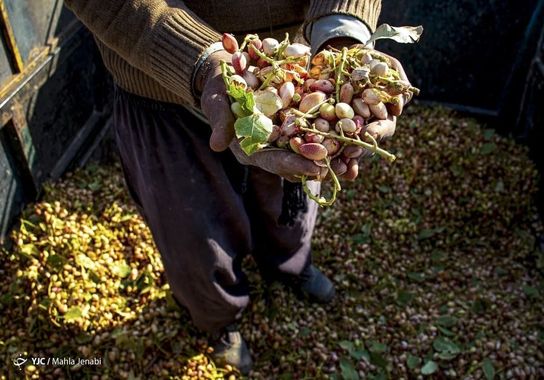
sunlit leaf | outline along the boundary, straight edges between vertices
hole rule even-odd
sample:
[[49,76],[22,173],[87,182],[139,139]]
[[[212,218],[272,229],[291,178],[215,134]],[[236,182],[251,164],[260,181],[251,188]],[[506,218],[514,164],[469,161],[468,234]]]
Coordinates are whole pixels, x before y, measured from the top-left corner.
[[78,307],[71,307],[64,315],[64,320],[67,321],[72,321],[82,317],[82,310]]
[[126,277],[131,273],[131,267],[127,265],[127,264],[123,262],[124,263],[119,263],[113,266],[112,269],[113,274],[121,278],[125,278]]
[[270,117],[273,115],[283,107],[282,99],[276,93],[269,91],[264,90],[262,91],[258,91],[254,93],[255,107],[266,116]]
[[390,39],[400,43],[413,43],[418,42],[423,32],[423,26],[415,26],[417,27],[410,26],[394,27],[388,24],[381,24],[376,30],[367,43],[367,45],[381,39]]
[[237,138],[242,138],[240,145],[243,151],[248,155],[250,155],[264,147],[273,129],[273,125],[272,120],[262,114],[253,114],[253,115],[237,119],[235,123],[235,129]]

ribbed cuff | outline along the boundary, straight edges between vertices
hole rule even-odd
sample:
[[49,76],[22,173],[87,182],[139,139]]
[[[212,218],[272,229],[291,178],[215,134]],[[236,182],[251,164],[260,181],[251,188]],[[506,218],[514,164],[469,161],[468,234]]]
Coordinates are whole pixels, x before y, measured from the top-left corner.
[[377,28],[377,23],[381,10],[381,0],[312,0],[305,20],[304,29],[309,24],[322,17],[335,14],[341,14],[350,15],[357,18],[363,22],[373,31]]
[[202,54],[211,44],[221,40],[221,35],[202,22],[193,14],[181,9],[176,9],[165,15],[158,30],[155,34],[149,57],[152,74],[162,85],[191,104],[195,102],[192,92],[191,81],[195,65]]
[[224,49],[222,42],[215,42],[207,48],[202,52],[194,66],[194,67],[191,79],[191,91],[194,98],[198,100],[200,98],[201,94],[197,91],[195,87],[195,83],[198,72],[203,66],[204,63],[210,55],[216,52]]
[[371,34],[369,29],[365,24],[355,17],[346,15],[339,15],[337,14],[320,18],[311,24],[308,25],[307,29],[311,30],[311,33],[306,33],[306,38],[311,41],[311,50],[313,55],[330,40],[339,37],[348,37],[358,41],[364,45],[370,38]]

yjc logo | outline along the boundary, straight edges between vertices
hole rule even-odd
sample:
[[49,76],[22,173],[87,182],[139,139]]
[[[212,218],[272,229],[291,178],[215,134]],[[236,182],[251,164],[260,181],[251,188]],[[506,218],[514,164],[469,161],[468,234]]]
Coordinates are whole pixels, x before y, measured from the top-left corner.
[[19,354],[19,356],[15,358],[13,358],[13,362],[15,366],[19,368],[19,370],[22,370],[22,366],[26,363],[28,359],[24,357],[23,358],[21,354]]

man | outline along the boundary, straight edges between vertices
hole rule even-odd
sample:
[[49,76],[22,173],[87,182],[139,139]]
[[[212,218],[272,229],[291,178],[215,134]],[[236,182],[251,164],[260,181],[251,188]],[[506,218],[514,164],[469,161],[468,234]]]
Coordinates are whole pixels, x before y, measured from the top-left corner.
[[[311,264],[310,241],[316,217],[316,205],[312,202],[301,208],[288,226],[278,222],[285,188],[300,175],[316,176],[321,169],[312,162],[287,151],[259,152],[249,157],[242,153],[233,133],[233,119],[218,65],[221,60],[230,61],[230,56],[219,44],[222,32],[234,32],[240,37],[250,32],[283,37],[285,31],[295,31],[302,25],[306,39],[311,42],[313,52],[329,44],[339,47],[366,41],[376,26],[382,0],[329,0],[321,1],[269,0],[262,2],[242,0],[224,2],[205,0],[67,0],[65,2],[94,34],[105,64],[113,76],[116,87],[114,106],[115,133],[128,188],[152,232],[163,261],[169,284],[176,299],[188,309],[196,326],[212,334],[216,357],[236,366],[246,374],[251,367],[251,357],[235,325],[249,301],[247,282],[239,266],[245,254],[253,254],[266,280],[294,278],[299,288],[316,302],[329,302],[335,294],[333,284]],[[371,131],[378,138],[391,136],[396,124],[393,117],[379,129]],[[352,159],[343,178],[354,179],[358,172],[358,160]],[[210,125],[196,115],[195,108],[202,111]]]

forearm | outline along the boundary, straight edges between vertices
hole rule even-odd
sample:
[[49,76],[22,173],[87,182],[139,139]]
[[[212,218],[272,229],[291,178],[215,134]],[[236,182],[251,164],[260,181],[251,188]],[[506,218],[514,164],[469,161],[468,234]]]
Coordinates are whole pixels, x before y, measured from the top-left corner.
[[[167,1],[161,0],[65,0],[66,4],[97,38],[133,66],[141,70],[155,79],[164,87],[178,95],[189,93],[194,66],[202,52],[214,42],[219,41],[221,36],[207,25],[189,10],[182,1],[176,0]],[[186,100],[192,103],[192,98]]]

